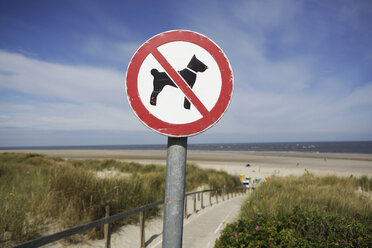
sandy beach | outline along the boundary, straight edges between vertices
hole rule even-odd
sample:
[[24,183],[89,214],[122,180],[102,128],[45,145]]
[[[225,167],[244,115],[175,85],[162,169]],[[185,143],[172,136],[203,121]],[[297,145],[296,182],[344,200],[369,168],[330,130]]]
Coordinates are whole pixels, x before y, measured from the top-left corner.
[[[353,176],[367,175],[372,176],[372,154],[345,154],[323,153],[276,152],[261,152],[239,151],[201,151],[189,150],[187,153],[187,162],[195,163],[204,168],[209,168],[219,170],[223,170],[233,175],[237,175],[241,174],[253,176],[277,176],[300,175],[304,174],[306,169],[316,175],[321,175],[336,174],[342,176]],[[166,165],[166,150],[0,150],[0,152],[29,152],[61,157],[67,159],[104,159],[111,158],[121,160],[138,162],[147,164],[151,163],[162,164]],[[251,165],[246,168],[246,164]]]

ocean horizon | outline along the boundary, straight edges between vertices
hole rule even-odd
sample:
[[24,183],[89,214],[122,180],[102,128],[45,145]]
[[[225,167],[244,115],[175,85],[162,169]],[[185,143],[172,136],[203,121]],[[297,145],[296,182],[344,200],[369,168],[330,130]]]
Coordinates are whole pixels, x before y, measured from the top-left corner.
[[[279,152],[297,152],[320,153],[337,153],[368,154],[372,154],[372,141],[340,141],[336,142],[332,141],[325,141],[321,142],[276,142],[254,143],[215,143],[193,144],[188,144],[188,150],[234,151]],[[6,147],[0,147],[1,150],[21,150],[25,149],[30,150],[163,150],[167,148],[167,144],[146,144],[144,145],[91,145],[69,146],[28,146]]]

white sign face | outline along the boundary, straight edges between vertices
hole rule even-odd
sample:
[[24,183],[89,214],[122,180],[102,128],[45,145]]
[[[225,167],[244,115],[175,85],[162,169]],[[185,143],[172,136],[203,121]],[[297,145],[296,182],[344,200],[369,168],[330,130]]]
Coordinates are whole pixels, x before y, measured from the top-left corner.
[[[157,96],[156,105],[150,104],[151,95],[154,89],[154,81],[156,78],[151,74],[151,70],[155,69],[159,72],[167,72],[155,58],[152,54],[149,54],[144,61],[139,71],[138,78],[138,91],[140,99],[147,110],[156,117],[165,122],[173,124],[183,124],[193,122],[203,117],[196,108],[191,104],[190,109],[184,108],[184,102],[185,94],[177,87],[166,85]],[[187,70],[187,66],[190,62],[194,55],[200,61],[208,67],[204,72],[196,72],[196,79],[192,89],[194,93],[204,105],[209,112],[216,104],[221,92],[221,87],[222,83],[220,71],[216,62],[210,54],[204,49],[192,43],[183,41],[176,41],[164,44],[158,48],[159,52],[166,58],[169,63],[176,71]]]

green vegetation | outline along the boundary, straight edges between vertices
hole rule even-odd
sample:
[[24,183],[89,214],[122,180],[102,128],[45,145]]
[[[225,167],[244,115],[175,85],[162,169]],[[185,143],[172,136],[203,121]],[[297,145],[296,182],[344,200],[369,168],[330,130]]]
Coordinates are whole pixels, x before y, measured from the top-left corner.
[[239,220],[226,226],[215,244],[215,248],[226,247],[356,247],[372,247],[372,211],[371,192],[361,192],[357,190],[359,186],[365,189],[370,189],[372,178],[365,176],[358,178],[342,178],[335,176],[317,177],[311,174],[307,174],[300,177],[273,178],[259,186],[242,206]]
[[[164,198],[165,166],[159,165],[143,165],[138,163],[117,161],[112,159],[100,160],[65,160],[58,158],[35,154],[13,153],[2,153],[0,159],[0,247],[8,246],[36,238],[47,232],[51,233],[104,217],[104,207],[106,202],[110,202],[110,215],[128,210],[160,200]],[[186,191],[190,191],[202,186],[217,188],[225,186],[230,187],[241,185],[238,179],[223,172],[212,170],[202,170],[194,164],[187,164]],[[129,222],[137,221],[138,215],[112,224],[114,229]],[[103,234],[102,227],[88,232],[89,238],[100,238]],[[147,217],[157,216],[160,212],[158,207],[146,212]],[[98,176],[102,171],[116,172],[116,176]],[[77,242],[83,237],[75,235],[70,241]]]

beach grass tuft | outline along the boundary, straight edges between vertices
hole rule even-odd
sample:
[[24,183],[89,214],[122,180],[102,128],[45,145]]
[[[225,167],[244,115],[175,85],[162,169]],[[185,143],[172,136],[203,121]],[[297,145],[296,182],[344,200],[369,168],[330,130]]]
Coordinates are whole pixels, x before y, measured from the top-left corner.
[[[341,214],[348,216],[353,216],[358,213],[364,217],[372,216],[372,211],[370,199],[357,192],[359,181],[353,178],[345,177],[339,177],[332,175],[322,177],[318,177],[311,174],[306,174],[299,177],[293,176],[282,178],[276,177],[264,184],[258,190],[253,192],[251,198],[251,202],[256,202],[256,207],[260,209],[265,216],[270,217],[275,217],[292,213],[295,208],[299,208],[322,214],[324,213]],[[254,210],[246,204],[242,211],[242,215],[252,215]]]

